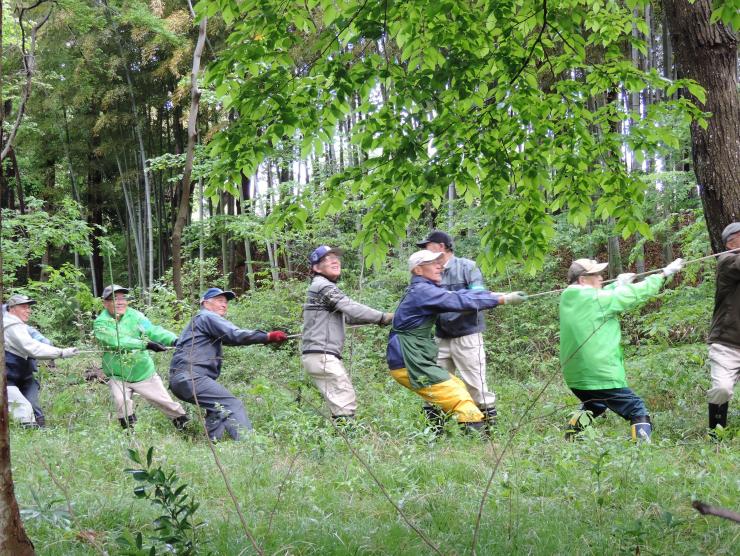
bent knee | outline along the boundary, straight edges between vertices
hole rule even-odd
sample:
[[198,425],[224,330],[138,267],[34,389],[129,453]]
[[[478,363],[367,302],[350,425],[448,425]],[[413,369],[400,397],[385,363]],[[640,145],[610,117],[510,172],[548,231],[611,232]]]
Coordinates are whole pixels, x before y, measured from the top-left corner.
[[709,403],[720,405],[728,402],[732,400],[734,394],[734,390],[733,385],[722,385],[712,388],[708,393],[708,399]]

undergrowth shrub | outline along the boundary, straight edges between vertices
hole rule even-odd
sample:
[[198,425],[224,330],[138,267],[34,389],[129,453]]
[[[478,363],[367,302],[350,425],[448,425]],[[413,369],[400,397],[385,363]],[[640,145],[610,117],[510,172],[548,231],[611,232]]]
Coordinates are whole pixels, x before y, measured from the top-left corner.
[[153,556],[157,553],[156,544],[162,544],[166,547],[161,553],[167,552],[185,556],[190,556],[203,553],[199,545],[198,529],[203,525],[194,520],[194,515],[199,505],[188,492],[188,483],[182,483],[176,471],[166,471],[160,466],[153,466],[153,456],[154,448],[150,446],[143,461],[138,451],[128,449],[129,458],[140,467],[125,470],[139,483],[134,489],[134,494],[137,498],[149,500],[152,504],[161,508],[161,514],[154,521],[154,534],[150,537],[155,543],[149,549],[145,549],[143,536],[141,532],[134,535],[126,531],[118,540],[127,555],[136,556],[147,554]]
[[37,301],[32,314],[32,324],[38,327],[42,333],[58,345],[68,345],[89,341],[91,337],[91,323],[102,305],[93,295],[86,283],[84,272],[65,262],[58,270],[47,266],[48,277],[46,281],[31,281],[24,287],[13,292],[26,294]]

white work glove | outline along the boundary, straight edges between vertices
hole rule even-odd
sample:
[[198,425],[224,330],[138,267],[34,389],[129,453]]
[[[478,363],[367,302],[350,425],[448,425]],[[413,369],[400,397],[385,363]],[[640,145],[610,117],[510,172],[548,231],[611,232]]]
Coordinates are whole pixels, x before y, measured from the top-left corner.
[[75,347],[70,347],[68,348],[62,348],[61,353],[61,357],[64,358],[69,358],[78,355],[78,349]]
[[678,258],[670,263],[664,268],[662,272],[665,277],[669,277],[682,270],[685,263],[682,258]]
[[394,317],[394,313],[384,313],[381,319],[379,324],[382,326],[390,325],[392,322]]
[[527,296],[524,292],[516,291],[517,292],[512,292],[501,295],[499,303],[504,304],[508,304],[512,305],[519,304],[526,300]]
[[632,283],[635,279],[636,275],[635,273],[622,273],[617,276],[616,281],[617,286],[621,286]]

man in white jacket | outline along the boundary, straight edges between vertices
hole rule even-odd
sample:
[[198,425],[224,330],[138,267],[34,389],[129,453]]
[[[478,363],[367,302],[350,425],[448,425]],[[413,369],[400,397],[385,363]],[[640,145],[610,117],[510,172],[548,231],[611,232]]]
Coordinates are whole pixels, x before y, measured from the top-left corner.
[[[31,428],[39,428],[39,420],[43,421],[43,415],[38,404],[39,384],[33,373],[35,359],[50,359],[71,357],[77,354],[77,347],[59,348],[38,341],[32,337],[27,324],[35,301],[27,296],[17,294],[10,297],[7,302],[7,312],[3,313],[5,356],[5,370],[7,378],[7,389],[8,407],[10,415],[24,426]],[[41,415],[38,421],[36,415]]]

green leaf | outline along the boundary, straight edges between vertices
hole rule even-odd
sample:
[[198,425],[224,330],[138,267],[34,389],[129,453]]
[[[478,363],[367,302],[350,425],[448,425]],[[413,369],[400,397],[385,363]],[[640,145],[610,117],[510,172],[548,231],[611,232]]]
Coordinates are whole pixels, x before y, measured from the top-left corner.
[[685,85],[690,94],[694,96],[701,104],[706,104],[706,93],[703,87],[697,83],[693,81],[686,81]]
[[142,464],[142,462],[138,452],[130,448],[128,450],[127,448],[129,458],[133,461],[139,464]]

